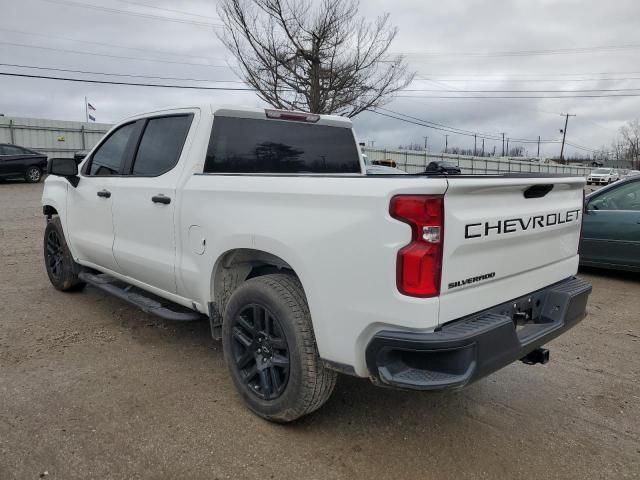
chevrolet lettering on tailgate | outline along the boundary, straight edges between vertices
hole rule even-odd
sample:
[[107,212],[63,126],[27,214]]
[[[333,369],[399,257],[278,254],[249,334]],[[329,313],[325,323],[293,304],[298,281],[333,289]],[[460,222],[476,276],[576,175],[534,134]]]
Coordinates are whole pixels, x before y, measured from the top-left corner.
[[580,216],[580,209],[575,209],[562,212],[518,218],[513,218],[502,220],[495,222],[490,221],[465,225],[465,239],[478,238],[495,235],[499,235],[523,231],[533,230],[558,225],[574,222],[579,222]]

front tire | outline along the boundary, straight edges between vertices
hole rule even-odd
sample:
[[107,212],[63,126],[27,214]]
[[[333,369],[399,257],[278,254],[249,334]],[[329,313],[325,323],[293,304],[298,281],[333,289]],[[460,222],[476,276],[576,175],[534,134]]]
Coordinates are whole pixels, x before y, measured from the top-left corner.
[[42,175],[40,168],[33,166],[27,169],[25,173],[25,180],[29,183],[37,183],[41,181]]
[[86,284],[78,278],[80,267],[73,259],[67,245],[59,217],[55,217],[47,223],[45,230],[43,246],[45,265],[50,281],[55,288],[61,291],[69,291],[82,289]]
[[308,306],[301,284],[295,276],[284,274],[270,274],[248,280],[233,293],[225,309],[222,335],[225,359],[235,386],[249,408],[259,416],[274,422],[290,422],[318,409],[328,400],[334,388],[337,374],[325,366],[318,354]]

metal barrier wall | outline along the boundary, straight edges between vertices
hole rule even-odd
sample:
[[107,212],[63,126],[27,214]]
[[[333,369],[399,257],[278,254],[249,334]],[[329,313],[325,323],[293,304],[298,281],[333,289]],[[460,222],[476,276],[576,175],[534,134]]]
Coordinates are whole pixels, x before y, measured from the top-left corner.
[[29,148],[45,154],[50,157],[73,157],[75,152],[91,149],[103,136],[111,128],[110,124],[91,123],[41,119],[13,117],[0,117],[0,143],[9,143]]
[[361,147],[362,152],[372,161],[394,160],[397,167],[409,173],[423,172],[429,162],[439,160],[443,160],[453,163],[460,167],[463,173],[470,174],[490,174],[510,172],[527,172],[561,174],[572,176],[587,176],[592,169],[587,167],[549,163],[545,163],[536,158],[526,160],[503,157],[477,157],[460,155],[442,154],[415,151],[380,149],[368,147]]

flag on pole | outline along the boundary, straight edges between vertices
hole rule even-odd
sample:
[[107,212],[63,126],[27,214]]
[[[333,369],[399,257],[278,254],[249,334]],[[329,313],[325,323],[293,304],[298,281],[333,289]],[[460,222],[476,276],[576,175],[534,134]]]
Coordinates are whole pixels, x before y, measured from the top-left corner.
[[87,102],[87,106],[89,110],[95,111],[96,109],[91,103]]
[[90,114],[88,114],[88,118],[92,121],[94,122],[96,121],[95,117]]

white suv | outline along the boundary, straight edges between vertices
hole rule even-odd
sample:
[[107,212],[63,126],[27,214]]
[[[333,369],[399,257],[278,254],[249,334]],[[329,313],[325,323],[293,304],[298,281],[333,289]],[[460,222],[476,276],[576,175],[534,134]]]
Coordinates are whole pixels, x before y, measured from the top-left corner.
[[619,179],[618,171],[610,168],[598,168],[590,173],[587,179],[587,184],[589,185],[593,184],[600,185],[604,185],[609,184]]

